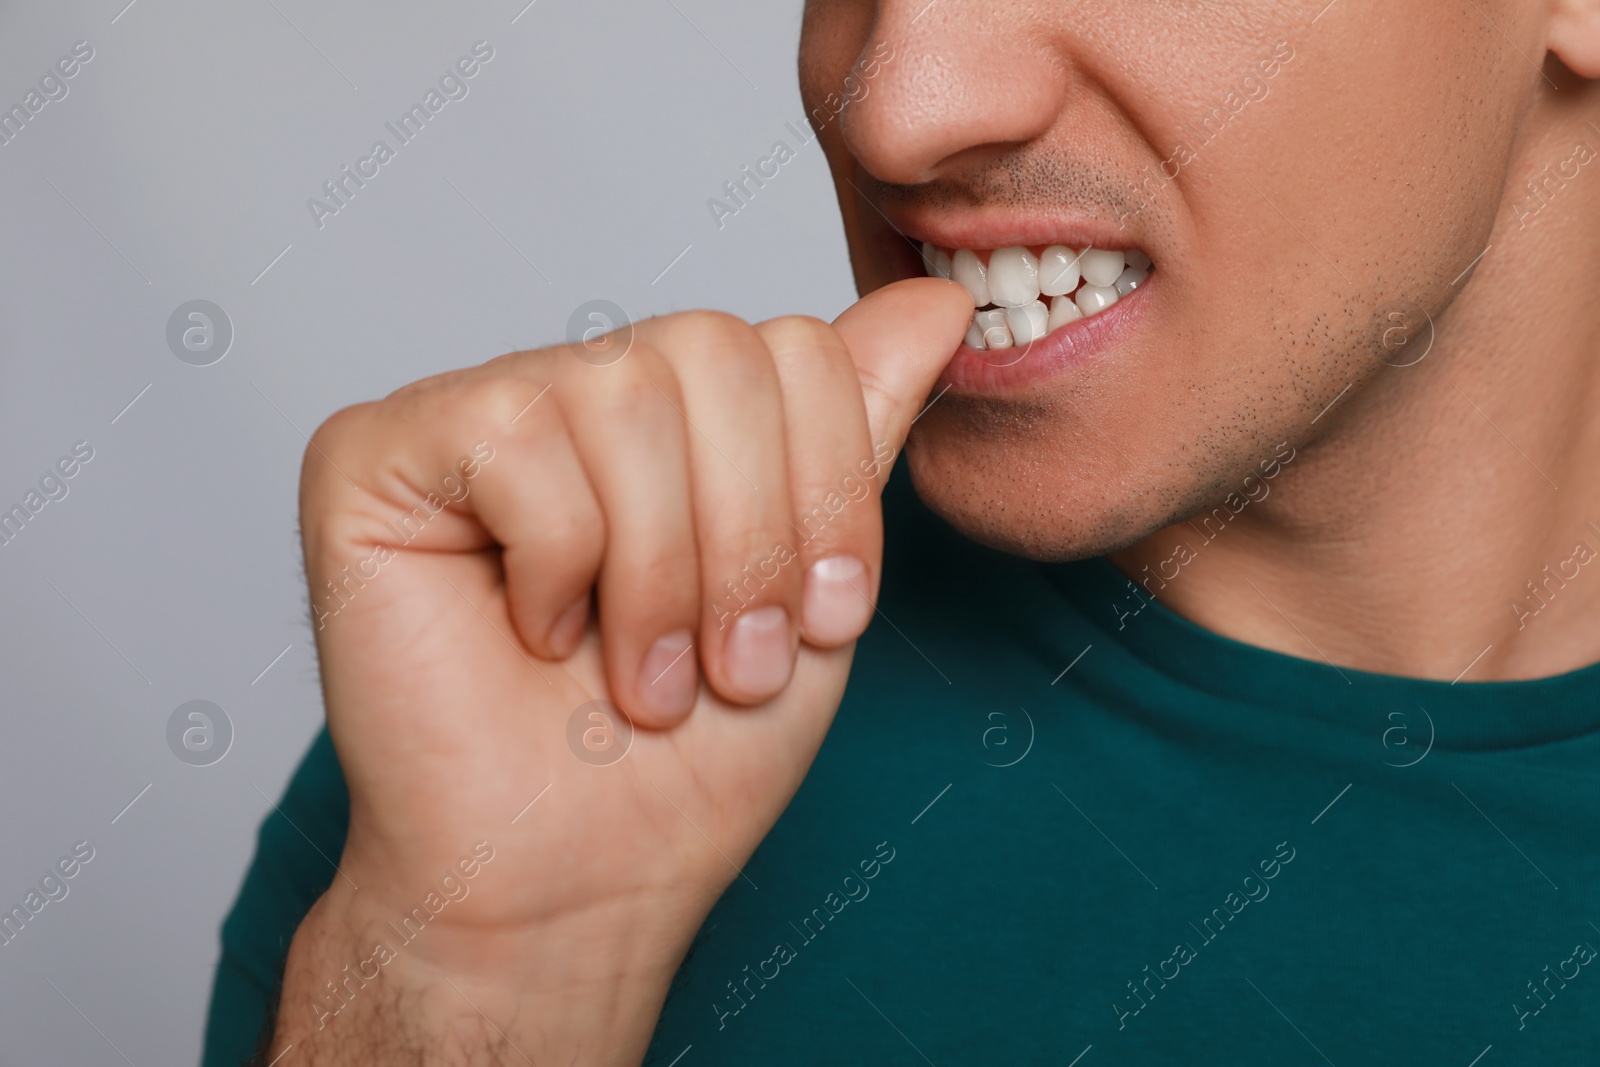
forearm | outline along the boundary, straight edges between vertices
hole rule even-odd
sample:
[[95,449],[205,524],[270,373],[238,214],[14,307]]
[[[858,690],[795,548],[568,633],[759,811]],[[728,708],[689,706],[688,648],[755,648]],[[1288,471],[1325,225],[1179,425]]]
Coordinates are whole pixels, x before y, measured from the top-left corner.
[[268,1062],[292,1047],[295,1064],[351,1065],[405,1063],[449,1065],[636,1065],[642,1060],[685,940],[657,925],[649,928],[618,916],[594,915],[515,935],[494,931],[423,929],[408,943],[406,933],[366,906],[357,891],[330,890],[313,908],[292,939]]

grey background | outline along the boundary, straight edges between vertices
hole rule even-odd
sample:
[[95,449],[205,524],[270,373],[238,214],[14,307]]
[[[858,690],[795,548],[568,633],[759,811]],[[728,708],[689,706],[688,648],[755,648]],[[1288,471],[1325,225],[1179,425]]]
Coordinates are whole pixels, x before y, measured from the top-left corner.
[[[0,104],[9,109],[80,39],[96,55],[0,154],[4,239],[0,263],[0,510],[9,509],[80,439],[95,456],[1,553],[0,910],[10,909],[76,841],[89,840],[96,856],[0,955],[0,1064],[153,1065],[196,1061],[221,922],[253,848],[253,834],[322,720],[296,538],[295,494],[304,436],[332,411],[429,374],[560,339],[574,307],[603,296],[637,316],[708,305],[756,319],[791,311],[833,316],[854,296],[821,149],[812,143],[719,232],[705,201],[803,119],[793,71],[801,4],[715,0],[387,2],[328,4],[295,0],[36,0],[0,5]],[[496,57],[339,213],[318,230],[305,201],[370,147],[478,39],[491,43]],[[166,346],[168,315],[194,298],[218,303],[234,323],[233,349],[212,367],[182,363]],[[196,698],[221,705],[233,724],[232,750],[210,767],[180,762],[165,739],[173,709]]]

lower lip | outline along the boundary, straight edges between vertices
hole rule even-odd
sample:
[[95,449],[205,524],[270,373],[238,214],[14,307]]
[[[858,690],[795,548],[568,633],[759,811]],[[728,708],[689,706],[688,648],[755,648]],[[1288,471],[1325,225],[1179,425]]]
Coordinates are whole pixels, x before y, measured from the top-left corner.
[[962,342],[936,384],[966,393],[987,393],[1011,391],[1072,370],[1110,350],[1132,330],[1143,313],[1148,293],[1160,274],[1152,273],[1146,283],[1102,312],[1071,322],[1029,344],[1000,350],[978,350]]

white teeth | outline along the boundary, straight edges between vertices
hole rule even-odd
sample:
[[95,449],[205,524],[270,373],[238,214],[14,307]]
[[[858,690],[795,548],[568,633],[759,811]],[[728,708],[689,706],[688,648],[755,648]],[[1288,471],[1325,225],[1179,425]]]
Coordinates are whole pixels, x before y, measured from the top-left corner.
[[1070,295],[1063,294],[1054,297],[1051,304],[1047,327],[1047,331],[1053,331],[1063,325],[1083,317],[1083,313]]
[[1040,294],[1038,278],[1039,262],[1026,248],[1013,246],[995,250],[990,257],[987,278],[991,302],[1002,307],[1020,307],[1036,300]]
[[964,338],[972,349],[992,351],[1027,345],[1076,320],[1099,313],[1146,284],[1152,269],[1150,258],[1141,251],[1086,248],[1079,251],[1064,245],[1050,245],[1036,258],[1026,247],[1012,246],[993,250],[986,266],[971,248],[950,252],[924,241],[920,250],[928,275],[953,280],[965,288],[974,302],[975,311]]
[[951,279],[965,287],[973,298],[975,307],[981,308],[990,303],[990,294],[986,279],[987,270],[972,250],[962,249],[954,253],[952,260]]
[[1146,270],[1129,266],[1119,276],[1113,285],[1121,297],[1127,295],[1144,283],[1149,274]]
[[1068,294],[1079,284],[1080,270],[1077,254],[1065,246],[1054,245],[1046,248],[1039,261],[1039,287],[1041,295],[1053,297]]
[[1075,301],[1080,311],[1086,316],[1095,314],[1115,304],[1119,298],[1119,292],[1114,288],[1086,284],[1076,292]]
[[1048,331],[1048,308],[1040,301],[1034,300],[1022,306],[1008,308],[1005,313],[1007,323],[1016,344],[1027,344],[1046,335]]
[[969,327],[966,335],[965,342],[968,346],[981,351],[987,349],[982,330],[978,324],[975,316]]
[[1013,339],[1005,318],[1006,312],[999,310],[980,311],[975,317],[975,321],[982,333],[986,349],[991,350],[1006,349],[1012,347]]
[[1080,267],[1084,280],[1090,285],[1101,287],[1111,287],[1124,269],[1125,265],[1123,253],[1119,251],[1102,250],[1090,248],[1083,252],[1080,262]]

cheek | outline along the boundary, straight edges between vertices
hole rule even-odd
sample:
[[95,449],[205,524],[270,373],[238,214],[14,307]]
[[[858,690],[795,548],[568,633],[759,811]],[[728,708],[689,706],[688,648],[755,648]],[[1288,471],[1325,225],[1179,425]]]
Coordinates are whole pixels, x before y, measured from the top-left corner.
[[[1522,62],[1468,4],[1457,11],[1422,4],[1375,19],[1376,0],[1342,0],[1313,31],[1267,25],[1213,59],[1214,71],[1183,70],[1167,76],[1179,93],[1154,116],[1153,148],[1185,143],[1195,155],[1168,188],[1178,249],[1167,273],[1161,333],[1175,339],[1159,357],[1172,390],[1144,389],[1144,402],[1169,414],[1161,436],[1205,460],[1200,487],[1237,463],[1245,474],[1272,450],[1266,438],[1303,440],[1328,428],[1310,421],[1346,385],[1359,386],[1383,370],[1380,323],[1385,310],[1404,300],[1436,316],[1457,291],[1449,283],[1484,249],[1501,208],[1524,77],[1501,61]],[[1264,84],[1268,91],[1208,132],[1194,123],[1288,37],[1294,52]],[[1147,90],[1163,78],[1151,64],[1165,37],[1139,48],[1137,63]],[[1129,416],[1138,406],[1106,396],[1107,408],[1080,405],[1089,416]],[[1487,65],[1494,73],[1473,76],[1474,93],[1461,93],[1462,71]],[[1227,315],[1215,314],[1216,280],[1226,279]],[[1216,26],[1189,27],[1205,41],[1230,41]],[[1159,216],[1159,205],[1139,220],[1148,226]]]
[[[1215,178],[1193,203],[1208,254],[1217,249],[1226,261],[1209,266],[1244,282],[1259,310],[1300,333],[1312,328],[1316,314],[1358,319],[1362,327],[1384,301],[1403,297],[1427,306],[1487,243],[1506,183],[1515,114],[1526,78],[1504,64],[1522,62],[1471,5],[1383,5],[1377,0],[1361,0],[1342,11],[1335,7],[1312,33],[1285,28],[1295,52],[1268,83],[1267,98],[1250,104],[1215,141],[1201,149],[1198,165]],[[1474,92],[1460,91],[1469,68]]]
[[846,78],[867,43],[871,27],[872,5],[852,0],[812,0],[806,4],[803,20],[798,63],[801,97],[807,112],[821,105],[829,93],[843,93]]

